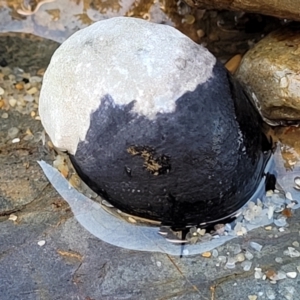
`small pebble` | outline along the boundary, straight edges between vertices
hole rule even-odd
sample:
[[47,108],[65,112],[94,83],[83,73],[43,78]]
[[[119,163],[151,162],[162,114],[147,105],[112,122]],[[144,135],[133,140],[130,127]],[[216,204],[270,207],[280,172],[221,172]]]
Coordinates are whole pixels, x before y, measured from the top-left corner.
[[6,119],[8,118],[8,113],[3,113],[1,116],[1,118]]
[[243,262],[245,259],[245,255],[242,253],[240,253],[235,256],[235,260],[238,262]]
[[14,138],[12,141],[12,143],[19,143],[20,142],[20,138]]
[[36,93],[38,91],[36,87],[33,87],[26,91],[27,92],[27,94],[32,95]]
[[22,82],[18,82],[15,86],[16,89],[21,90],[24,88],[24,84]]
[[291,244],[295,247],[299,247],[299,242],[297,241],[295,241]]
[[17,216],[15,214],[11,214],[8,219],[8,220],[15,221],[17,220]]
[[298,272],[300,273],[300,266],[298,266],[296,267]]
[[195,21],[195,17],[193,15],[187,14],[187,16],[186,14],[182,20],[182,23],[186,23],[190,25],[194,23]]
[[5,93],[4,89],[0,87],[0,95],[3,95]]
[[162,263],[159,261],[156,262],[157,267],[161,267]]
[[251,300],[257,300],[257,296],[255,295],[248,295],[248,299]]
[[134,224],[138,222],[133,218],[131,217],[128,217],[128,220],[129,222]]
[[242,267],[244,271],[249,271],[251,269],[252,263],[253,262],[247,261],[243,261],[241,264]]
[[287,272],[286,275],[288,278],[293,278],[293,279],[297,277],[297,272]]
[[278,230],[280,231],[278,232],[284,232],[286,230],[282,227],[281,226]]
[[261,279],[263,275],[261,269],[259,268],[255,268],[254,278],[257,279]]
[[266,225],[265,230],[268,231],[272,230],[272,226],[267,226]]
[[34,97],[32,95],[28,94],[24,96],[23,99],[28,102],[33,102],[34,101]]
[[204,236],[206,232],[206,229],[202,229],[198,228],[197,231],[197,232],[200,236]]
[[234,74],[239,66],[242,58],[243,57],[239,54],[238,54],[234,56],[225,64],[225,68],[231,73]]
[[212,254],[210,253],[212,252],[207,251],[209,252],[206,252],[202,253],[202,257],[209,258],[210,258]]
[[200,29],[198,29],[197,32],[198,37],[201,38],[205,36],[205,34],[204,30]]
[[40,246],[44,246],[46,242],[44,241],[46,240],[42,240],[38,242],[39,247]]
[[17,103],[17,100],[13,98],[10,98],[12,99],[8,99],[10,100],[8,101],[10,106],[13,107],[15,107]]
[[259,252],[260,252],[263,246],[255,242],[250,242],[250,246],[255,250]]

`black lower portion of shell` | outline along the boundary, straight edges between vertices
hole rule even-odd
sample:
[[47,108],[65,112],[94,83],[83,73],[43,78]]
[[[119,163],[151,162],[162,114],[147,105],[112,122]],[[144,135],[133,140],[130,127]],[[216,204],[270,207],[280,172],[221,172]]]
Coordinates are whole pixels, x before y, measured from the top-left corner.
[[100,99],[99,108],[92,113],[90,125],[85,141],[79,142],[76,155],[70,155],[73,164],[79,175],[94,191],[120,209],[131,214],[160,221],[164,224],[177,228],[213,221],[228,216],[240,208],[254,193],[263,175],[264,167],[269,156],[270,145],[261,130],[261,118],[248,99],[239,84],[230,77],[219,63],[214,67],[214,76],[191,92],[187,92],[176,100],[176,109],[173,113],[158,114],[154,120],[150,120],[143,116],[139,116],[132,111],[135,101],[123,106],[117,105],[109,94]]

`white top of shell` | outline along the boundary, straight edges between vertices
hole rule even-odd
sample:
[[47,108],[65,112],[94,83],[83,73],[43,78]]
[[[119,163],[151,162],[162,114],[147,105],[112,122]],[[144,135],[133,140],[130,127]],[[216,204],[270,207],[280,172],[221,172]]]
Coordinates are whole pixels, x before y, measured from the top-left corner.
[[88,27],[75,33],[57,49],[45,74],[40,97],[39,112],[44,126],[54,145],[71,153],[75,154],[79,141],[84,140],[90,124],[90,114],[97,109],[103,96],[109,94],[113,99],[116,105],[125,105],[136,99],[132,112],[139,116],[144,116],[150,119],[155,119],[157,113],[170,113],[176,109],[176,100],[186,92],[195,90],[198,85],[207,81],[212,75],[212,70],[216,62],[215,57],[205,48],[197,44],[174,28],[166,25],[152,23],[139,19],[124,17],[118,17],[95,23]]

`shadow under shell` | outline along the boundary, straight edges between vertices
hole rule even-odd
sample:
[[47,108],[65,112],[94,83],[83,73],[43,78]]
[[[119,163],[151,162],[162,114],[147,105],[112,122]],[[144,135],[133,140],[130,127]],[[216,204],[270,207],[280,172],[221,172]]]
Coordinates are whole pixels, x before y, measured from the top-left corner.
[[161,221],[163,225],[167,225],[177,229],[213,221],[227,217],[239,209],[250,199],[264,175],[264,169],[271,153],[271,146],[262,130],[262,119],[239,84],[227,72],[221,64],[217,63],[214,67],[212,77],[193,91],[188,91],[176,100],[176,110],[171,113],[158,113],[153,121],[132,111],[135,100],[126,105],[117,105],[109,94],[100,99],[98,109],[92,113],[90,124],[85,140],[79,143],[75,155],[70,155],[71,160],[80,177],[97,193],[116,207],[127,213],[150,219]]

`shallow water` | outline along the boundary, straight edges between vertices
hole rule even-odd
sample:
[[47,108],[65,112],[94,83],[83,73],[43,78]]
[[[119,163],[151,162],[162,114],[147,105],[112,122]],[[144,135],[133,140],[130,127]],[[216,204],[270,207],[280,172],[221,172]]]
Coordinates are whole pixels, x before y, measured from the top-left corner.
[[[281,26],[282,22],[278,19],[234,12],[205,11],[187,6],[184,1],[162,0],[110,0],[106,1],[100,0],[6,0],[0,0],[0,32],[16,32],[31,33],[35,35],[56,41],[61,43],[73,33],[97,21],[117,16],[128,16],[146,19],[152,22],[170,25],[175,27],[196,42],[204,45],[214,54],[224,62],[237,53],[244,53],[250,46],[272,30]],[[255,30],[248,30],[250,24]]]

